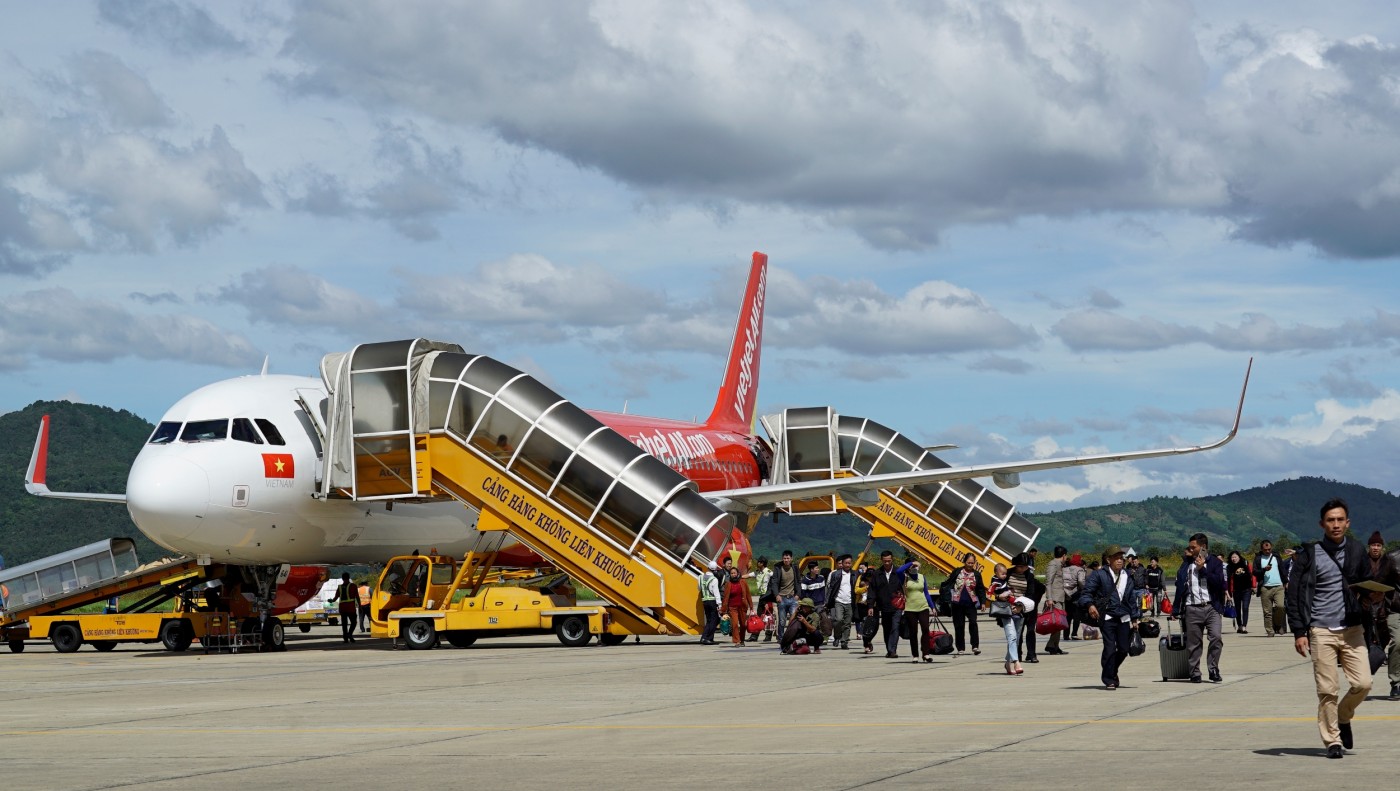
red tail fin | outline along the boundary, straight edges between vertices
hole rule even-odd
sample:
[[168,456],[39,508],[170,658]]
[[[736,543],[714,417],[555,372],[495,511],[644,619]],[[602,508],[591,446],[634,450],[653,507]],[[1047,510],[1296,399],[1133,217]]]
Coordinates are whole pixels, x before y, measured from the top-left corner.
[[766,286],[767,255],[755,251],[752,258],[751,270],[730,350],[724,379],[718,393],[715,405],[705,424],[708,428],[745,432],[750,431],[753,424],[758,383]]

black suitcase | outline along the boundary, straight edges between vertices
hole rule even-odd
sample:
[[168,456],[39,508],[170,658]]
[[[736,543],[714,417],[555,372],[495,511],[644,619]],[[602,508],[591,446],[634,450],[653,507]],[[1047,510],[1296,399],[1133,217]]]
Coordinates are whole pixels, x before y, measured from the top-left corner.
[[1187,680],[1190,676],[1188,654],[1186,649],[1184,635],[1172,634],[1172,621],[1167,620],[1167,635],[1159,637],[1159,656],[1163,681],[1174,680]]

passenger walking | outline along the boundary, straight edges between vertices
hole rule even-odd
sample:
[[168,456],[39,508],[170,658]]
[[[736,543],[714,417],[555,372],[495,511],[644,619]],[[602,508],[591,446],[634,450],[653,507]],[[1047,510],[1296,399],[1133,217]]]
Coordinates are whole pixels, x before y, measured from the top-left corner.
[[1161,604],[1166,591],[1165,582],[1165,570],[1160,566],[1158,557],[1152,556],[1149,560],[1149,564],[1146,568],[1144,577],[1151,606],[1151,614],[1155,617],[1161,614]]
[[[1350,585],[1366,580],[1368,571],[1366,550],[1345,535],[1350,526],[1349,509],[1344,499],[1328,500],[1320,509],[1321,541],[1307,544],[1293,558],[1285,595],[1289,623],[1299,655],[1312,657],[1317,697],[1319,732],[1329,758],[1340,759],[1353,745],[1352,719],[1357,708],[1370,692],[1372,678],[1365,641],[1363,610]],[[1339,699],[1338,664],[1342,669],[1351,688]]]
[[799,584],[799,598],[811,598],[817,608],[824,609],[825,601],[826,580],[819,573],[818,561],[812,560],[807,563],[806,572]]
[[1376,642],[1383,650],[1387,649],[1387,642],[1391,641],[1387,653],[1388,679],[1390,683],[1389,700],[1400,700],[1400,569],[1397,565],[1395,555],[1385,553],[1383,538],[1378,531],[1372,534],[1368,541],[1368,572],[1371,580],[1387,588],[1380,601],[1384,627],[1377,626],[1372,631],[1383,638]]
[[[881,553],[879,567],[868,572],[867,615],[879,614],[886,652],[886,659],[898,659],[898,647],[899,641],[898,624],[901,608],[896,606],[896,597],[903,594],[904,580],[894,567],[892,551],[886,550]],[[870,653],[871,647],[868,643],[866,653]]]
[[904,589],[905,605],[903,613],[904,628],[908,631],[911,648],[911,654],[915,663],[922,661],[932,663],[932,658],[928,646],[928,640],[930,624],[930,614],[933,607],[933,600],[928,590],[926,577],[922,574],[920,561],[916,558],[896,569],[898,573],[904,577]]
[[1082,611],[1077,602],[1087,576],[1082,557],[1078,554],[1073,554],[1063,571],[1064,579],[1065,597],[1069,620],[1069,626],[1066,637],[1070,640],[1079,640],[1080,615]]
[[746,620],[753,610],[752,596],[747,582],[741,578],[738,571],[734,570],[730,575],[724,593],[725,608],[729,616],[731,626],[730,633],[732,644],[736,647],[741,646],[744,638]]
[[343,573],[335,595],[335,600],[337,604],[337,611],[342,629],[342,641],[348,643],[354,643],[354,634],[358,619],[359,599],[358,588],[352,583],[349,573]]
[[1101,664],[1101,680],[1106,690],[1116,690],[1120,685],[1119,671],[1123,662],[1128,656],[1129,643],[1141,617],[1140,598],[1125,567],[1124,550],[1112,545],[1103,554],[1103,567],[1089,575],[1080,597],[1080,603],[1091,618],[1099,621],[1099,630],[1102,641]]
[[1036,577],[1034,570],[1034,558],[1030,552],[1017,554],[1013,559],[1009,580],[1018,597],[1025,597],[1033,602],[1022,622],[1020,639],[1023,643],[1023,658],[1026,663],[1038,663],[1036,648],[1037,635],[1034,630],[1035,617],[1046,588]]
[[[776,605],[776,596],[769,591],[770,583],[773,572],[769,567],[768,558],[761,556],[756,560],[757,570],[753,573],[754,583],[753,590],[759,594],[757,605],[758,611],[765,616],[764,642],[773,640],[774,632],[772,612]],[[748,638],[748,642],[756,642],[759,634],[753,633]]]
[[793,554],[791,550],[783,550],[780,563],[771,576],[768,591],[777,606],[777,632],[780,636],[785,633],[787,622],[796,608],[798,599],[797,595],[800,573],[793,563]]
[[1219,662],[1223,646],[1221,636],[1221,618],[1224,608],[1227,582],[1225,568],[1219,558],[1210,555],[1207,535],[1198,532],[1190,538],[1185,556],[1177,576],[1173,612],[1183,623],[1192,683],[1201,683],[1200,662],[1204,637],[1208,635],[1207,667],[1210,681],[1217,684],[1221,681]]
[[844,554],[837,559],[836,567],[828,576],[825,592],[827,612],[831,614],[833,624],[832,645],[838,647],[842,650],[847,650],[850,627],[855,617],[857,577],[852,568],[852,555]]
[[[1066,607],[1066,592],[1064,584],[1064,571],[1067,552],[1067,547],[1057,545],[1053,549],[1053,556],[1047,567],[1046,589],[1044,611],[1057,608],[1063,611]],[[1062,655],[1068,653],[1060,648],[1061,631],[1057,630],[1050,634],[1045,647],[1045,653],[1053,655]]]
[[1235,633],[1248,634],[1247,627],[1250,601],[1254,587],[1252,567],[1237,550],[1230,553],[1226,569],[1230,585],[1229,593],[1235,606],[1236,615],[1234,619]]
[[967,645],[964,640],[965,632],[970,641],[971,648],[973,655],[980,654],[977,614],[985,605],[987,598],[987,589],[976,567],[976,556],[969,551],[963,557],[963,566],[949,577],[950,609],[955,631],[955,645],[958,655],[963,655]]
[[702,573],[699,579],[702,605],[705,621],[700,641],[701,645],[715,645],[714,635],[720,619],[719,609],[720,601],[720,585],[717,573],[720,567],[712,561],[706,571]]
[[1008,570],[1004,564],[998,563],[994,566],[992,583],[989,589],[989,613],[1003,630],[1006,643],[1004,667],[1007,674],[1019,676],[1024,672],[1019,659],[1019,643],[1022,624],[1022,607],[1016,603],[1019,598],[1012,585]]
[[1266,539],[1260,542],[1260,552],[1254,560],[1253,569],[1259,585],[1258,591],[1267,638],[1284,633],[1286,629],[1286,611],[1284,605],[1284,588],[1285,580],[1282,573],[1282,560],[1273,554],[1273,543]]

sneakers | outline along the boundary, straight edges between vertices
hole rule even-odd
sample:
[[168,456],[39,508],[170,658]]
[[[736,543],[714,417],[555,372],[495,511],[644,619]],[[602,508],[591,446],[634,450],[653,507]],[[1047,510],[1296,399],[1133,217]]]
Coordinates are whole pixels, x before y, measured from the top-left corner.
[[1392,684],[1390,688],[1389,697],[1390,700],[1400,700],[1400,684]]
[[1217,670],[1211,670],[1209,673],[1209,679],[1211,683],[1222,683],[1222,678],[1220,672]]
[[1339,729],[1342,746],[1347,749],[1352,749],[1353,745],[1353,735],[1351,723],[1339,723]]
[[1332,759],[1342,759],[1344,754],[1342,746],[1339,744],[1332,744],[1327,747],[1326,752],[1327,758]]
[[1202,677],[1198,674],[1192,674],[1190,677],[1190,683],[1197,684],[1202,683]]

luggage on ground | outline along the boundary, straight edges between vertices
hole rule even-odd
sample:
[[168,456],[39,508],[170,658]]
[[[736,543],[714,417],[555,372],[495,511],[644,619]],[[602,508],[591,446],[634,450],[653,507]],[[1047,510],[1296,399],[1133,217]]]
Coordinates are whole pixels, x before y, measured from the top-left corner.
[[928,633],[926,649],[928,654],[935,655],[945,655],[953,653],[954,649],[953,637],[943,630],[943,626],[938,619],[934,617],[934,628]]

